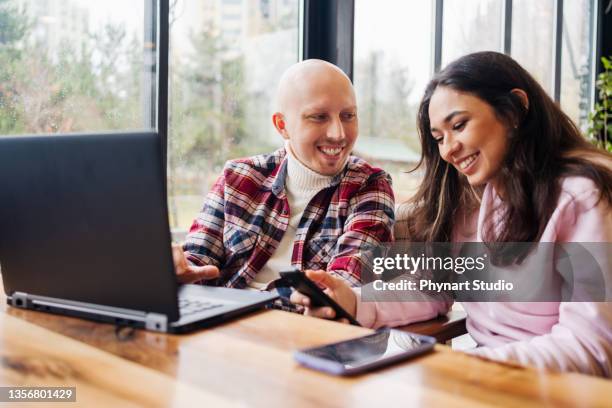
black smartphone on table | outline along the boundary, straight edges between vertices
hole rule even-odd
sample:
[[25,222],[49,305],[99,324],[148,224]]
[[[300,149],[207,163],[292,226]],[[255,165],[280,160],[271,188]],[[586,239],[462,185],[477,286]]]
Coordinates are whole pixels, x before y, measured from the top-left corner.
[[335,311],[337,319],[346,318],[352,325],[361,326],[358,321],[330,297],[301,271],[294,267],[278,272],[285,283],[301,293],[309,297],[312,307],[330,307]]
[[366,336],[312,348],[296,351],[293,356],[298,362],[310,368],[336,375],[355,375],[376,368],[384,366],[426,353],[432,350],[436,342],[435,338],[388,328],[384,328]]

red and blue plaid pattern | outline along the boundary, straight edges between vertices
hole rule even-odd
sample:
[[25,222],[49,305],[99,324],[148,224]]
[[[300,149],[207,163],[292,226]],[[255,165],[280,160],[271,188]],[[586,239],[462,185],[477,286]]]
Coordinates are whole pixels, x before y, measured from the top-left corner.
[[[221,271],[220,277],[206,284],[239,288],[245,288],[266,263],[278,246],[288,226],[290,211],[285,191],[285,180],[287,172],[286,150],[282,148],[270,154],[229,161],[206,198],[203,208],[193,223],[184,245],[189,261],[198,265],[210,264],[218,266]],[[298,227],[294,244],[291,263],[300,269],[323,269],[342,277],[353,287],[361,284],[361,269],[368,261],[368,249],[393,241],[394,199],[389,175],[355,156],[350,156],[346,168],[331,180],[330,185],[315,195],[306,208]]]

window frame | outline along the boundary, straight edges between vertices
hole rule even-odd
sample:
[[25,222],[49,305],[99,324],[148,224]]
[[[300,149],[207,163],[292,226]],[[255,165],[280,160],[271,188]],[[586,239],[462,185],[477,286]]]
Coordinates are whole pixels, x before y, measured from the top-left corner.
[[328,61],[340,67],[352,80],[353,76],[354,21],[354,0],[304,0],[303,7],[304,12],[303,33],[303,50],[302,59],[316,58]]
[[167,194],[167,168],[168,132],[169,78],[169,0],[145,0],[147,4],[151,4],[153,9],[152,18],[152,24],[157,30],[157,40],[153,44],[153,48],[156,52],[157,60],[155,66],[157,70],[157,78],[156,82],[158,87],[157,91],[156,110],[153,117],[156,124],[156,128],[160,138],[161,148],[163,176],[165,193]]

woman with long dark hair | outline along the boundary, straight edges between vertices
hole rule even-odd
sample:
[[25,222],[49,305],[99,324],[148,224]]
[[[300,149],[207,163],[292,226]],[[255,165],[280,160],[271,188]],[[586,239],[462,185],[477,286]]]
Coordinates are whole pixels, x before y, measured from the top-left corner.
[[[510,57],[496,52],[479,52],[459,58],[435,76],[427,87],[418,112],[418,126],[422,149],[421,166],[426,176],[417,192],[397,216],[396,239],[420,243],[477,241],[491,247],[496,260],[501,265],[522,265],[539,242],[612,242],[612,156],[587,142],[573,123],[550,98],[532,76]],[[463,304],[468,316],[466,328],[479,346],[473,353],[489,358],[566,371],[577,371],[606,376],[612,376],[612,304],[603,302],[472,302]],[[307,271],[308,276],[319,283],[365,326],[401,325],[434,317],[448,308],[449,303],[444,301],[391,303],[361,302],[359,291],[352,291],[342,283],[317,271]],[[533,278],[534,283],[558,279],[558,259],[552,259]],[[598,261],[603,266],[603,281],[612,282],[610,255],[608,249]],[[311,309],[306,312],[312,315],[329,318],[334,316],[327,308]],[[296,292],[291,299],[308,307],[309,299]],[[521,246],[490,245],[511,242],[532,243]]]

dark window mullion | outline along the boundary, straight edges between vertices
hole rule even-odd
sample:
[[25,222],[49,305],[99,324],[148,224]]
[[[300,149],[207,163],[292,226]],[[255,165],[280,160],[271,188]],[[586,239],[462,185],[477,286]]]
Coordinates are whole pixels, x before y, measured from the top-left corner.
[[304,0],[304,34],[303,59],[316,58],[328,61],[337,65],[352,78],[353,70],[353,48],[354,26],[354,0]]
[[435,0],[434,11],[434,19],[433,46],[433,64],[432,64],[434,73],[440,72],[442,61],[442,52],[443,20],[444,0]]
[[141,81],[141,100],[140,100],[142,112],[143,128],[155,129],[156,125],[157,111],[156,112],[157,92],[157,18],[158,12],[155,0],[144,0],[144,47],[143,51],[144,57],[144,75]]
[[561,92],[561,77],[562,55],[562,43],[563,21],[563,0],[555,0],[554,26],[553,33],[554,36],[553,41],[553,74],[552,93],[555,101],[559,103]]
[[503,41],[503,54],[511,55],[512,29],[512,22],[513,0],[504,0],[503,11],[503,17],[502,15],[503,23],[503,31],[502,35]]
[[157,114],[156,127],[159,134],[162,151],[162,157],[164,173],[164,180],[166,180],[167,164],[168,128],[168,84],[169,80],[168,76],[169,72],[168,68],[169,46],[169,0],[156,0],[158,15],[157,60],[157,84],[158,88],[157,97]]
[[354,50],[354,20],[355,0],[339,0],[337,4],[337,8],[336,59],[336,63],[352,80],[353,76]]

